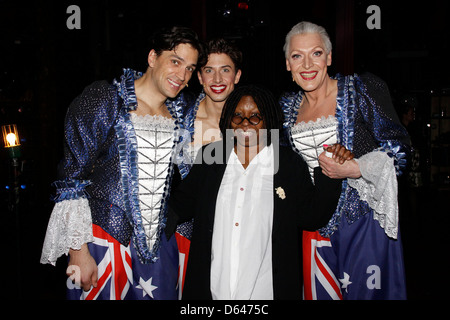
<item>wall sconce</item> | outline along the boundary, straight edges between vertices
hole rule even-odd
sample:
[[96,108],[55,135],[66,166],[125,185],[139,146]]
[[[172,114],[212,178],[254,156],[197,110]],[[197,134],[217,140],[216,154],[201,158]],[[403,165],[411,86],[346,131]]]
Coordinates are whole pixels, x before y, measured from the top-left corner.
[[5,125],[1,127],[2,129],[2,134],[4,142],[4,146],[8,151],[11,158],[19,158],[21,154],[20,149],[20,141],[17,126],[14,124],[10,125]]

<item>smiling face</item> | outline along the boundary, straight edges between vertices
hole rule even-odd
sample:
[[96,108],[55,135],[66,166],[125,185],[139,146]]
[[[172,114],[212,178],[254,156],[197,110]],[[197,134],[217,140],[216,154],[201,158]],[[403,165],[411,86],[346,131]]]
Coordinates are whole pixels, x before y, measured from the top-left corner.
[[213,53],[208,56],[208,62],[198,73],[199,82],[203,85],[205,93],[209,98],[215,102],[222,102],[226,100],[229,95],[234,89],[234,85],[238,83],[241,75],[241,70],[236,71],[235,66],[231,58],[227,54],[221,53]]
[[159,93],[167,98],[173,98],[177,96],[180,91],[184,88],[192,76],[196,66],[198,57],[198,51],[188,44],[180,44],[171,51],[164,51],[158,56],[154,50],[151,50],[148,58],[149,66],[151,69],[153,83]]
[[288,49],[286,62],[287,70],[290,71],[295,81],[304,91],[309,92],[316,90],[322,85],[327,77],[327,67],[331,65],[331,52],[327,54],[320,36],[318,33],[306,33],[292,36]]
[[234,136],[235,134],[237,144],[242,146],[247,147],[259,146],[264,141],[260,141],[262,136],[260,138],[260,130],[265,128],[264,120],[262,120],[259,123],[255,125],[251,123],[248,119],[255,115],[259,116],[262,119],[263,118],[252,96],[243,96],[236,107],[234,114],[234,116],[240,116],[245,119],[239,124],[235,124],[234,122],[231,122],[231,127],[234,131]]

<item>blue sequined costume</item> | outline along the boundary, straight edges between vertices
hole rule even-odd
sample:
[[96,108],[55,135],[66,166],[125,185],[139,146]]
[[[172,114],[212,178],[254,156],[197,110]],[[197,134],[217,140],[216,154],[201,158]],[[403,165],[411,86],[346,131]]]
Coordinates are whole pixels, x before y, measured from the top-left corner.
[[[180,147],[181,151],[177,155],[177,161],[179,169],[180,169],[181,179],[184,179],[188,174],[195,160],[192,152],[191,145],[191,141],[193,141],[194,132],[195,130],[194,125],[200,103],[205,99],[206,94],[202,91],[194,101],[188,103],[184,111],[184,118],[183,123],[184,133]],[[190,241],[192,233],[193,223],[194,222],[190,221],[181,224],[177,226],[176,232],[180,235]]]
[[[137,109],[137,100],[134,88],[134,81],[143,75],[130,69],[124,69],[124,74],[110,85],[105,81],[98,81],[89,86],[73,101],[67,113],[65,127],[65,157],[63,163],[64,176],[53,184],[57,187],[55,200],[56,204],[67,200],[88,199],[94,228],[94,238],[96,225],[104,237],[103,241],[117,241],[121,248],[116,255],[121,253],[124,263],[122,280],[115,276],[113,271],[114,285],[109,283],[111,295],[98,296],[94,298],[110,299],[114,298],[131,299],[176,299],[178,256],[175,238],[165,239],[164,232],[167,208],[167,202],[174,171],[179,169],[174,165],[179,143],[183,141],[183,111],[186,104],[182,93],[175,99],[167,99],[166,104],[173,119],[174,130],[171,156],[160,203],[160,209],[154,242],[150,248],[147,242],[140,208],[137,154],[137,138],[129,112]],[[69,248],[64,248],[55,253],[45,253],[46,243],[45,241],[41,263],[53,263],[57,256],[67,252]],[[46,242],[54,243],[54,230],[47,230]],[[146,286],[154,289],[159,288],[158,293],[145,293]],[[92,253],[103,249],[95,248],[90,240],[89,247]],[[114,290],[118,291],[118,283],[122,283],[122,291],[113,297]],[[100,270],[102,261],[96,261]],[[131,272],[126,265],[133,266]],[[141,289],[133,291],[135,287]]]
[[[304,264],[313,264],[304,266],[311,274],[304,273],[305,283],[312,281],[312,299],[404,299],[406,295],[401,241],[389,238],[374,218],[374,212],[367,202],[362,200],[357,190],[353,188],[344,179],[338,207],[327,226],[319,230],[313,240],[314,244],[324,242],[315,252],[304,254]],[[384,82],[375,76],[369,74],[362,76],[337,76],[338,90],[335,116],[337,120],[337,142],[353,152],[356,159],[374,151],[382,151],[392,158],[398,176],[405,167],[410,151],[409,137],[404,127],[400,125],[391,102],[389,92]],[[303,96],[303,92],[284,95],[280,101],[285,117],[284,125],[285,133],[293,148],[298,152],[291,137],[291,128],[296,124],[298,112]],[[371,265],[381,269],[382,288],[370,288],[368,278]],[[333,280],[326,282],[322,273],[324,269]],[[322,265],[322,270],[315,269],[318,264]],[[304,242],[312,240],[304,238]]]

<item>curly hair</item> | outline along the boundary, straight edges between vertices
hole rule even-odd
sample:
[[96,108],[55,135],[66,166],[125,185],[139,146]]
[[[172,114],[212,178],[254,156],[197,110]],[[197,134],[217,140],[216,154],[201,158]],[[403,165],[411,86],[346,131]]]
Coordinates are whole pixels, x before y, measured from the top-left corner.
[[207,60],[207,55],[206,51],[205,46],[202,41],[200,41],[197,34],[191,29],[186,27],[180,26],[174,26],[172,27],[168,27],[162,28],[158,30],[153,34],[151,44],[151,49],[154,49],[157,55],[161,55],[163,51],[170,51],[175,49],[178,45],[183,44],[188,44],[198,51],[198,56],[197,67],[205,64]]
[[282,130],[282,125],[283,117],[280,105],[277,102],[272,92],[260,86],[254,85],[238,86],[228,97],[223,108],[221,118],[219,123],[219,127],[223,138],[226,138],[226,130],[231,128],[231,120],[238,104],[243,96],[251,96],[255,102],[263,119],[265,125],[265,129],[267,129],[267,144],[270,145],[271,141],[271,136],[272,130]]
[[[243,59],[243,55],[240,49],[232,42],[228,41],[223,38],[216,38],[207,42],[206,47],[206,52],[207,56],[214,53],[219,54],[225,54],[229,56],[233,62],[235,67],[235,71],[241,69]],[[199,64],[202,68],[207,62],[206,60],[204,64]]]

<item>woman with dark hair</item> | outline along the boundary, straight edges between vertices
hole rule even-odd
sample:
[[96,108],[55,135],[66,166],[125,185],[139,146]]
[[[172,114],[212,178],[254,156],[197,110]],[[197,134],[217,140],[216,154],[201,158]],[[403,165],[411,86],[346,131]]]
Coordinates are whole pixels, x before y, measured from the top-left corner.
[[[258,107],[260,114],[264,116],[263,123],[264,121],[264,127],[267,131],[267,145],[271,145],[271,133],[275,130],[282,128],[282,118],[281,109],[273,106],[272,102],[273,96],[269,91],[257,86],[243,86],[245,87],[238,88],[234,94],[229,97],[229,104],[233,106],[237,106],[241,99],[245,96],[250,96]],[[224,108],[219,126],[222,135],[226,136],[226,130],[230,128],[234,122],[233,121],[236,116],[236,111],[231,108]]]
[[341,181],[328,178],[322,174],[320,169],[316,169],[316,186],[312,184],[306,164],[301,157],[289,148],[280,146],[277,137],[281,126],[282,114],[276,100],[269,91],[253,86],[244,86],[233,90],[225,104],[220,123],[223,140],[203,146],[189,174],[172,193],[169,205],[169,217],[165,233],[169,236],[177,223],[194,218],[194,226],[183,296],[184,299],[302,299],[299,244],[300,228],[312,230],[325,224],[330,217],[337,203]]

